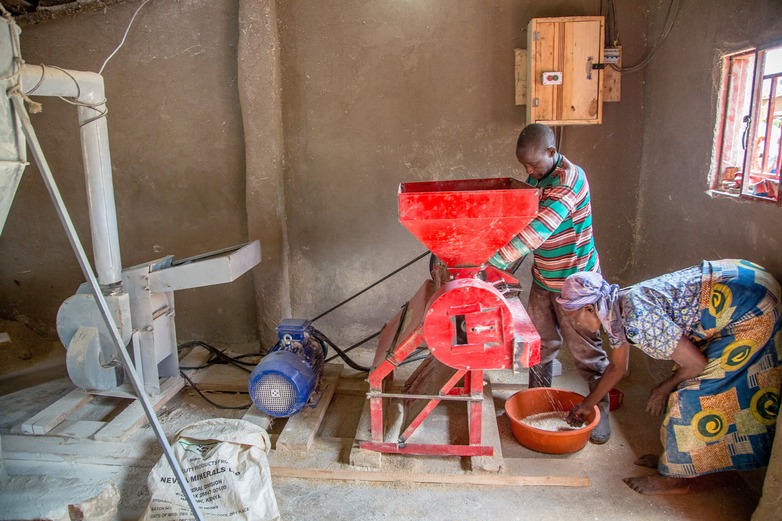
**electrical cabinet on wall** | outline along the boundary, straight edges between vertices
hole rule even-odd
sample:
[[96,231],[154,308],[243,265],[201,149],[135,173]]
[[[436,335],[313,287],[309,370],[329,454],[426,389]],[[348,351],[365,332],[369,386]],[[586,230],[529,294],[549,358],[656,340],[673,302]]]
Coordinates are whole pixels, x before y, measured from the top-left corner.
[[527,123],[537,122],[552,125],[598,124],[602,121],[602,95],[603,73],[592,66],[603,63],[604,39],[604,16],[586,16],[584,17],[542,18],[532,19],[528,26],[528,64]]

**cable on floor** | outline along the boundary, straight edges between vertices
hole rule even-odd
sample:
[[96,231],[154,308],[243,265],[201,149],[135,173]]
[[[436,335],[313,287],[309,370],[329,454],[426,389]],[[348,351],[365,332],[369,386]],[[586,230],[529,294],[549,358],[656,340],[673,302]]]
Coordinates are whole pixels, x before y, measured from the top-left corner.
[[213,401],[204,394],[184,372],[185,371],[180,370],[180,374],[199,395],[206,401],[215,407],[220,409],[233,410],[244,410],[248,409],[253,406],[253,402],[248,404],[239,406],[230,406],[219,404]]

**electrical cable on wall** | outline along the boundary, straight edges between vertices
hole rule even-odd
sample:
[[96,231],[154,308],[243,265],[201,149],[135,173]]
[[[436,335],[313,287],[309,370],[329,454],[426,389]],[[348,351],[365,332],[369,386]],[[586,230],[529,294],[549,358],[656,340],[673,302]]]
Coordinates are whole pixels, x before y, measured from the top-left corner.
[[144,0],[140,6],[136,10],[131,18],[123,36],[119,44],[115,49],[106,59],[103,63],[97,74],[101,74],[108,63],[124,44],[130,29],[135,19],[139,12],[145,5],[152,0]]
[[[608,48],[616,47],[619,43],[619,35],[617,30],[616,13],[614,2],[614,0],[606,0],[605,21],[605,47]],[[599,15],[604,16],[603,7],[603,0],[601,0],[600,5]]]
[[[668,9],[663,27],[657,39],[648,54],[638,63],[634,65],[626,67],[619,67],[612,63],[607,65],[613,69],[624,74],[636,72],[646,67],[656,56],[660,48],[667,38],[676,22],[681,6],[684,0],[671,0]],[[618,44],[618,33],[616,33],[615,8],[613,5],[613,0],[608,0],[610,8],[614,18],[613,27],[615,41],[614,45]],[[611,37],[609,32],[609,39]]]
[[[55,66],[49,65],[50,68],[56,69],[62,72],[72,79],[77,89],[77,96],[73,98],[67,98],[60,96],[57,97],[65,102],[78,107],[86,107],[93,110],[98,114],[94,117],[84,121],[79,125],[82,127],[107,116],[108,110],[106,106],[106,99],[96,103],[89,103],[79,100],[81,93],[81,89],[77,80],[65,69]],[[130,20],[122,38],[119,44],[109,56],[104,61],[98,73],[101,74],[108,63],[123,46],[135,19],[139,12],[150,0],[143,0],[142,4],[137,8]],[[42,105],[29,99],[28,96],[33,94],[40,86],[44,81],[46,73],[46,65],[40,63],[41,69],[41,77],[35,86],[30,90],[23,94],[24,99],[30,106],[30,113],[38,113],[42,111]],[[20,58],[15,75],[20,76],[22,65],[23,67],[24,63]],[[1,12],[2,16],[11,19],[10,13],[3,7]],[[19,91],[22,92],[20,84]]]
[[[70,78],[74,83],[76,87],[77,93],[76,97],[68,98],[61,96],[55,96],[65,102],[74,106],[81,107],[86,107],[91,109],[98,113],[97,116],[86,120],[79,125],[81,127],[107,116],[108,110],[105,104],[107,100],[105,98],[101,101],[94,103],[89,103],[78,100],[81,96],[81,86],[71,73],[67,70],[57,66],[50,65],[47,67],[58,70]],[[34,94],[44,81],[46,76],[46,65],[41,62],[41,76],[37,83],[23,95],[31,107],[30,113],[38,113],[42,111],[42,104],[35,102],[33,102],[26,97]],[[21,84],[19,88],[21,93]],[[33,109],[33,103],[36,105]]]

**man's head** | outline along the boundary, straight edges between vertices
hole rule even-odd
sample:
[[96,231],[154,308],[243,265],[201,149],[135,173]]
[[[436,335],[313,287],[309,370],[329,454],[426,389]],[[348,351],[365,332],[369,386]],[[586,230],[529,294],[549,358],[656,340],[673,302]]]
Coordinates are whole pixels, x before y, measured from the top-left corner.
[[521,132],[517,141],[516,154],[518,160],[522,165],[529,176],[536,180],[541,179],[552,170],[557,160],[556,140],[553,131],[547,126],[535,123],[526,126]]

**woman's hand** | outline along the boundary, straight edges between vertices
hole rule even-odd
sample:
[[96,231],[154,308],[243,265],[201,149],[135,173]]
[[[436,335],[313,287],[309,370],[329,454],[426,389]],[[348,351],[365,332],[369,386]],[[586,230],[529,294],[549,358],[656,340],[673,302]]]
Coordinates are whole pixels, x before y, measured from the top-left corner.
[[569,413],[565,420],[569,425],[575,427],[579,427],[587,421],[587,417],[593,409],[585,405],[583,401],[581,403],[574,406]]
[[668,379],[662,382],[651,391],[645,410],[652,415],[659,415],[664,413],[666,409],[669,395],[684,381],[698,376],[704,369],[707,363],[707,359],[686,335],[682,335],[671,357],[679,366]]
[[629,361],[629,345],[626,343],[612,350],[610,357],[610,362],[597,384],[585,399],[580,403],[573,407],[565,420],[570,426],[578,427],[584,424],[596,405],[624,376],[627,370]]
[[659,416],[665,412],[670,391],[661,386],[657,386],[650,392],[645,411],[652,415]]

